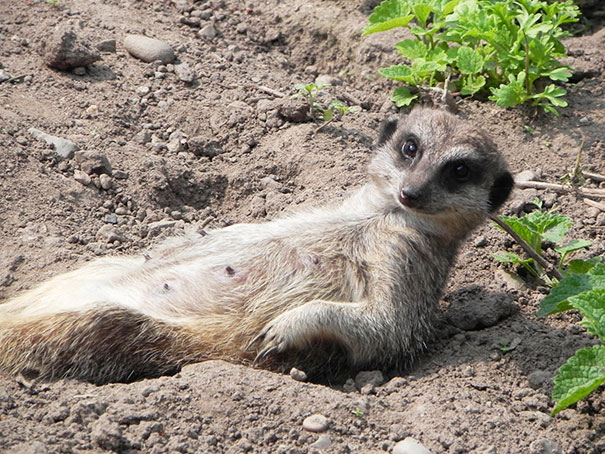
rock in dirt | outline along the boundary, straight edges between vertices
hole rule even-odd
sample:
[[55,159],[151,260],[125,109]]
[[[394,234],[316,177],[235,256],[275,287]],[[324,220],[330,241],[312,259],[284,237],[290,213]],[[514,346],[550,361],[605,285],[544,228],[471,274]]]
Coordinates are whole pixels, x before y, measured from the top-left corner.
[[173,49],[165,42],[157,39],[151,38],[141,35],[127,35],[124,40],[124,46],[131,55],[145,62],[150,62],[158,60],[165,64],[171,63],[176,58]]
[[285,98],[279,101],[280,103],[278,107],[278,111],[281,116],[285,119],[292,122],[303,122],[311,120],[309,113],[309,107],[308,103],[303,100],[299,98],[291,99],[293,98]]
[[119,232],[117,228],[110,224],[105,224],[97,231],[96,236],[97,240],[102,241],[106,243],[112,243],[116,241],[123,242],[125,239],[123,235]]
[[448,307],[447,318],[450,323],[458,328],[466,331],[487,328],[495,325],[500,321],[510,316],[516,312],[517,308],[515,304],[511,302],[507,296],[499,293],[487,293],[476,287],[471,287],[457,292],[452,296],[449,308]]
[[92,181],[90,176],[86,173],[80,170],[76,169],[75,171],[74,169],[74,179],[81,184],[85,186],[88,186],[91,182]]
[[93,49],[89,41],[85,38],[77,35],[74,30],[67,28],[61,28],[54,33],[50,39],[44,41],[42,49],[45,63],[50,67],[61,70],[67,70],[78,67],[84,67],[101,59],[100,55]]
[[303,422],[303,429],[308,431],[317,433],[324,432],[328,429],[329,425],[329,420],[324,416],[320,414],[315,414],[306,418]]
[[290,375],[292,379],[298,381],[302,382],[306,382],[308,379],[307,375],[305,372],[295,368],[290,369]]
[[218,141],[202,136],[197,136],[189,139],[187,145],[190,152],[197,156],[206,156],[211,158],[218,155],[223,153],[223,149]]
[[111,53],[115,53],[116,51],[116,40],[114,39],[107,39],[109,40],[104,40],[96,44],[96,48],[101,52]]
[[402,441],[398,442],[393,449],[393,454],[432,454],[429,450],[419,442],[413,438],[407,437]]
[[112,167],[110,162],[107,157],[101,154],[90,151],[78,151],[75,155],[75,161],[79,164],[82,171],[89,175],[95,174],[99,175],[103,174],[112,175]]
[[116,423],[110,420],[106,415],[102,415],[97,421],[92,424],[91,439],[94,444],[102,449],[110,451],[119,451],[125,448],[129,445],[128,440],[123,435],[120,426]]
[[212,23],[210,23],[202,27],[198,33],[199,38],[210,39],[216,37],[217,33],[216,29]]
[[176,64],[174,67],[174,71],[178,78],[182,81],[189,84],[193,82],[195,78],[195,73],[191,68],[188,63],[184,62],[185,63]]
[[374,371],[362,371],[357,374],[355,378],[355,382],[357,387],[361,389],[362,388],[367,385],[377,386],[381,386],[385,381],[382,372],[378,370]]
[[529,454],[563,454],[562,450],[557,443],[549,439],[540,439],[542,440],[537,440],[531,443],[529,449]]
[[71,141],[54,136],[53,136],[35,128],[29,128],[28,131],[32,136],[40,140],[42,140],[53,147],[55,151],[61,158],[65,159],[69,159],[73,156],[75,151],[79,150],[79,147]]
[[319,437],[315,442],[310,445],[311,448],[321,450],[326,450],[330,448],[332,444],[332,442],[330,436],[326,434],[323,434],[319,436]]

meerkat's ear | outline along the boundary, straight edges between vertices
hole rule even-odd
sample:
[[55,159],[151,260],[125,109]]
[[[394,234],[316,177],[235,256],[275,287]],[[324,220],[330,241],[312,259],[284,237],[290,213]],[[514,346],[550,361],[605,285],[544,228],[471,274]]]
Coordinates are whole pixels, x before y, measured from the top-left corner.
[[399,116],[394,116],[382,121],[380,125],[380,130],[378,140],[378,145],[382,145],[386,143],[390,139],[397,129],[397,125],[399,121]]
[[511,174],[507,171],[498,176],[494,182],[492,186],[490,191],[489,198],[490,212],[496,211],[506,200],[510,194],[514,185],[514,180]]

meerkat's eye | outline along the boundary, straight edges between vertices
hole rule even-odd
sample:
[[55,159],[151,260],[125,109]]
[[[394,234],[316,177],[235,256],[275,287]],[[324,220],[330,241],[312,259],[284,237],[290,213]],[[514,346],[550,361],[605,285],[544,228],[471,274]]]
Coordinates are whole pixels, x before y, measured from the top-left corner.
[[411,139],[407,139],[402,148],[402,153],[404,157],[409,159],[413,159],[417,156],[418,150],[418,145],[416,141],[414,139],[410,138]]
[[459,182],[464,182],[468,180],[470,176],[470,170],[468,166],[463,162],[456,162],[452,167],[452,173],[455,180]]

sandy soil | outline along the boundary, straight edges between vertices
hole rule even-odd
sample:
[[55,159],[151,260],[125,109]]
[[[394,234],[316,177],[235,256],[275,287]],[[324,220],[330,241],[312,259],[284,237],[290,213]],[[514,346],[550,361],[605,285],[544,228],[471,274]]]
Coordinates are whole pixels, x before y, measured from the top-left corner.
[[[395,34],[360,38],[371,2],[276,0],[243,3],[232,0],[212,0],[199,2],[60,0],[57,7],[43,1],[0,1],[0,70],[13,79],[0,83],[0,301],[45,279],[100,255],[134,253],[184,228],[221,226],[273,218],[300,207],[334,200],[361,184],[379,122],[396,111],[389,100],[392,85],[374,70],[397,59],[392,50]],[[384,371],[384,381],[351,380],[327,386],[294,381],[292,377],[218,361],[188,366],[175,376],[99,387],[71,380],[40,384],[0,374],[0,453],[89,453],[110,451],[128,453],[240,453],[391,452],[397,442],[411,436],[434,453],[562,453],[593,454],[605,452],[605,397],[601,390],[554,418],[550,418],[552,378],[559,366],[578,348],[594,342],[579,325],[575,313],[539,320],[535,314],[546,289],[520,285],[508,278],[490,255],[512,244],[498,228],[484,224],[462,250],[442,302],[443,324],[431,349],[409,372]],[[505,110],[483,102],[459,100],[460,114],[490,132],[516,173],[529,169],[545,181],[556,182],[571,169],[582,142],[584,169],[605,172],[605,29],[594,27],[583,35],[566,40],[571,62],[578,70],[576,84],[568,84],[570,106],[557,118],[537,115],[526,109]],[[587,238],[594,243],[584,256],[601,256],[605,250],[605,214],[584,204],[576,195],[517,190],[502,212],[512,213],[537,196],[574,220],[570,238]],[[324,96],[363,108],[315,133],[317,123],[299,121],[286,109],[295,84],[313,81],[317,76],[332,78]],[[72,26],[78,37],[95,45],[106,41],[100,60],[82,70],[63,72],[46,67],[42,47],[58,28]],[[179,63],[187,63],[195,80],[171,66],[143,62],[127,54],[122,43],[127,33],[143,34],[169,42]],[[27,132],[31,127],[73,142],[82,150],[106,157],[112,169],[94,168],[101,158],[60,159],[52,148]],[[303,419],[315,413],[328,417],[329,425],[323,435],[303,430]],[[504,344],[517,346],[505,353]]]

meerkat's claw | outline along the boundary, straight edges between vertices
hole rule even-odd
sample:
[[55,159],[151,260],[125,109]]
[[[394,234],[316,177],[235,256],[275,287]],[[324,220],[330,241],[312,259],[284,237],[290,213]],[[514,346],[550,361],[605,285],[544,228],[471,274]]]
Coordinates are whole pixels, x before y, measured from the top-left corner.
[[264,359],[275,353],[279,352],[279,350],[280,350],[278,346],[268,346],[260,352],[258,353],[253,362],[254,365],[256,365],[262,361]]

